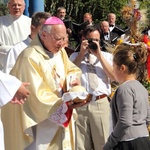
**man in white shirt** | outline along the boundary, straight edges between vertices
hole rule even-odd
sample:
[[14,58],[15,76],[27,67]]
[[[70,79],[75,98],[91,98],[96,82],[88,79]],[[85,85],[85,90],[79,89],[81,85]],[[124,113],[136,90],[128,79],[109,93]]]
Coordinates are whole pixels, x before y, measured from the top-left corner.
[[25,8],[25,4],[24,0],[9,0],[8,5],[8,7],[10,14],[8,14],[5,16],[0,17],[0,54],[0,70],[4,71],[3,70],[4,64],[6,57],[7,54],[10,49],[17,43],[26,39],[30,33],[31,18],[28,17],[23,15],[24,10]]
[[[30,84],[25,82],[23,83],[20,81],[15,77],[10,75],[4,74],[4,73],[0,71],[0,108],[6,104],[7,103],[11,101],[11,103],[14,103],[23,104],[26,99],[26,98],[29,94],[29,92],[25,87],[29,85]],[[0,110],[0,149],[3,150],[4,150],[4,143],[3,126],[1,120],[1,108]]]
[[[74,62],[82,71],[81,81],[81,85],[85,87],[87,91],[95,97],[95,102],[91,103],[88,105],[82,106],[82,108],[77,108],[78,119],[76,122],[77,140],[76,147],[77,145],[76,150],[92,150],[90,149],[98,150],[102,150],[103,148],[104,143],[106,142],[109,135],[110,123],[109,116],[110,118],[110,110],[108,98],[111,92],[110,80],[114,80],[114,78],[112,70],[112,55],[109,53],[101,51],[99,43],[100,39],[100,35],[98,30],[96,27],[92,26],[88,26],[83,32],[83,40],[81,44],[80,51],[81,52],[77,52],[73,53],[70,57],[70,60]],[[90,45],[89,41],[92,40],[97,46],[96,50],[90,48],[89,49]],[[94,82],[95,87],[94,88],[92,82]],[[93,78],[91,78],[91,74],[93,74]]]

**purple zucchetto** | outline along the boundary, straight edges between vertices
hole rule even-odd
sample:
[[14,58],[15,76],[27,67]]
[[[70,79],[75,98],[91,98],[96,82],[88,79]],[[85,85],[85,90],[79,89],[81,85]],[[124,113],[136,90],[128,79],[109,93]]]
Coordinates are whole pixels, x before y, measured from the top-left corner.
[[50,17],[47,19],[46,20],[44,24],[47,25],[51,25],[64,24],[62,20],[57,17],[53,16],[51,17]]

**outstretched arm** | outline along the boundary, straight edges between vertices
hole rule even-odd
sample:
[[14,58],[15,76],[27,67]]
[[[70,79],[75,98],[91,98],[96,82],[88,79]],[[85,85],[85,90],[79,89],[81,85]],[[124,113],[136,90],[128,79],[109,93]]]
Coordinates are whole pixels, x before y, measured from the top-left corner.
[[[20,100],[21,101],[29,95],[29,92],[25,87],[30,84],[28,83],[23,83],[15,77],[8,74],[6,74],[1,71],[0,72],[0,90],[1,88],[0,93],[0,107],[1,107],[10,101],[14,98],[15,98],[16,102]],[[15,104],[15,101],[14,102]]]

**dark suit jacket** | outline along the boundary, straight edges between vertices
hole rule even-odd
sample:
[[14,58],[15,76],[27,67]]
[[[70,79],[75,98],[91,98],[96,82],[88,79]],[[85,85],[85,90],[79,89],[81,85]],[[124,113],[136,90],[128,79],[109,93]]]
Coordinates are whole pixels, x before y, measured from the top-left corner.
[[115,45],[117,41],[117,40],[120,36],[116,33],[114,32],[110,32],[110,35],[108,40],[105,40],[104,35],[105,37],[104,33],[101,33],[101,37],[100,35],[101,39],[101,40],[100,44],[102,49],[102,51],[107,51],[105,45],[104,41],[105,43],[105,41],[109,43],[110,44]]

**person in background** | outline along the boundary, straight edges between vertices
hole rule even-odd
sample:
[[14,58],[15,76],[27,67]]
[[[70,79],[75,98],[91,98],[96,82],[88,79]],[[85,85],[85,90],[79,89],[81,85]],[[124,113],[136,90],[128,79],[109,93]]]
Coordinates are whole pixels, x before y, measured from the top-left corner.
[[32,40],[36,37],[40,30],[46,19],[47,19],[52,15],[48,12],[37,12],[33,14],[31,20],[31,34],[29,36]]
[[[1,119],[1,109],[6,103],[11,102],[13,104],[24,104],[24,102],[30,93],[26,88],[29,84],[30,83],[24,82],[23,83],[16,78],[16,77],[9,75],[6,74],[1,71],[0,72],[0,117]],[[0,148],[2,150],[6,149],[4,147],[4,135],[3,126],[1,120],[0,118]]]
[[65,20],[66,14],[66,9],[63,7],[58,7],[57,9],[56,16],[62,20]]
[[75,35],[73,27],[71,18],[68,16],[67,16],[66,12],[66,8],[61,6],[62,7],[58,7],[57,9],[56,16],[61,19],[64,23],[66,27],[68,36],[68,46],[66,47],[67,49],[67,51],[66,49],[68,56],[70,52],[68,54],[68,50],[70,51],[72,48],[71,49],[72,45],[71,43],[72,39],[71,41],[72,38],[76,38],[76,35]]
[[8,3],[8,7],[10,14],[8,14],[5,16],[1,16],[0,19],[0,56],[0,69],[2,72],[4,68],[4,64],[6,59],[7,54],[12,47],[17,43],[22,41],[26,39],[30,33],[31,20],[32,19],[24,15],[23,14],[25,8],[25,4],[24,0],[9,0]]
[[113,13],[109,13],[108,16],[109,30],[112,31],[116,25],[116,15]]
[[109,29],[111,32],[113,30],[115,26],[119,27],[121,27],[116,24],[116,14],[112,13],[109,13],[108,15]]
[[79,29],[77,33],[77,38],[75,39],[79,39],[77,41],[77,45],[75,51],[78,52],[80,51],[80,46],[82,45],[80,45],[82,40],[83,30],[88,26],[93,25],[92,14],[90,13],[85,13],[83,16],[83,23],[81,24],[80,25]]
[[30,43],[37,35],[46,19],[50,17],[51,16],[50,13],[46,12],[37,12],[32,15],[31,25],[30,29],[31,27],[31,33],[25,40],[18,43],[13,46],[14,47],[10,49],[6,56],[6,58],[4,64],[4,70],[3,72],[7,73],[11,72],[10,71],[13,67],[15,63],[17,58],[19,55]]
[[113,13],[109,13],[108,16],[109,28],[110,32],[114,32],[118,34],[120,36],[126,32],[128,32],[129,28],[127,26],[123,29],[120,25],[116,24],[116,15]]
[[113,124],[113,131],[109,137],[103,149],[106,150],[142,150],[140,149],[149,150],[150,146],[149,134],[147,126],[150,122],[150,109],[148,96],[148,92],[145,88],[140,82],[146,78],[145,73],[146,69],[145,69],[147,57],[147,52],[145,44],[141,43],[134,45],[129,45],[124,43],[119,45],[115,51],[113,59],[113,70],[115,78],[120,84],[113,97],[111,101],[111,105]]
[[[108,97],[111,93],[111,91],[110,80],[114,80],[114,76],[112,72],[112,55],[109,53],[101,51],[99,43],[100,39],[100,34],[96,26],[87,26],[84,30],[80,50],[79,52],[75,52],[70,56],[70,60],[82,70],[81,83],[82,86],[85,87],[87,92],[93,95],[94,99],[94,102],[76,109],[77,111],[78,116],[78,120],[76,122],[76,133],[77,131],[76,139],[77,143],[76,144],[76,150],[92,150],[90,149],[97,150],[102,150],[105,143],[106,142],[110,132],[110,108],[109,104]],[[92,40],[97,46],[98,47],[95,49],[89,48],[90,42],[88,41]]]
[[[28,47],[20,54],[12,70],[11,69],[11,74],[16,76],[19,79],[23,81],[28,81],[32,84],[29,87],[30,92],[32,93],[23,106],[19,106],[9,107],[9,104],[4,107],[3,112],[3,118],[5,133],[5,142],[6,150],[11,150],[9,149],[18,150],[44,150],[48,149],[53,150],[74,150],[74,123],[76,115],[72,109],[86,104],[86,100],[79,103],[75,103],[70,97],[66,102],[62,100],[64,94],[69,91],[71,87],[81,84],[80,83],[81,70],[70,61],[63,47],[66,41],[66,28],[62,20],[54,16],[46,20],[37,36],[32,41]],[[7,113],[11,111],[11,115]]]
[[112,45],[115,45],[117,41],[117,40],[119,37],[119,35],[117,33],[113,32],[110,31],[109,26],[109,22],[105,21],[102,21],[100,25],[100,27],[101,31],[100,29],[101,35],[101,46],[103,51],[107,51],[106,46],[107,46],[105,42],[105,41]]
[[92,25],[93,23],[92,16],[93,15],[89,13],[85,13],[83,16],[83,20],[84,22],[89,21],[89,24],[87,25]]

